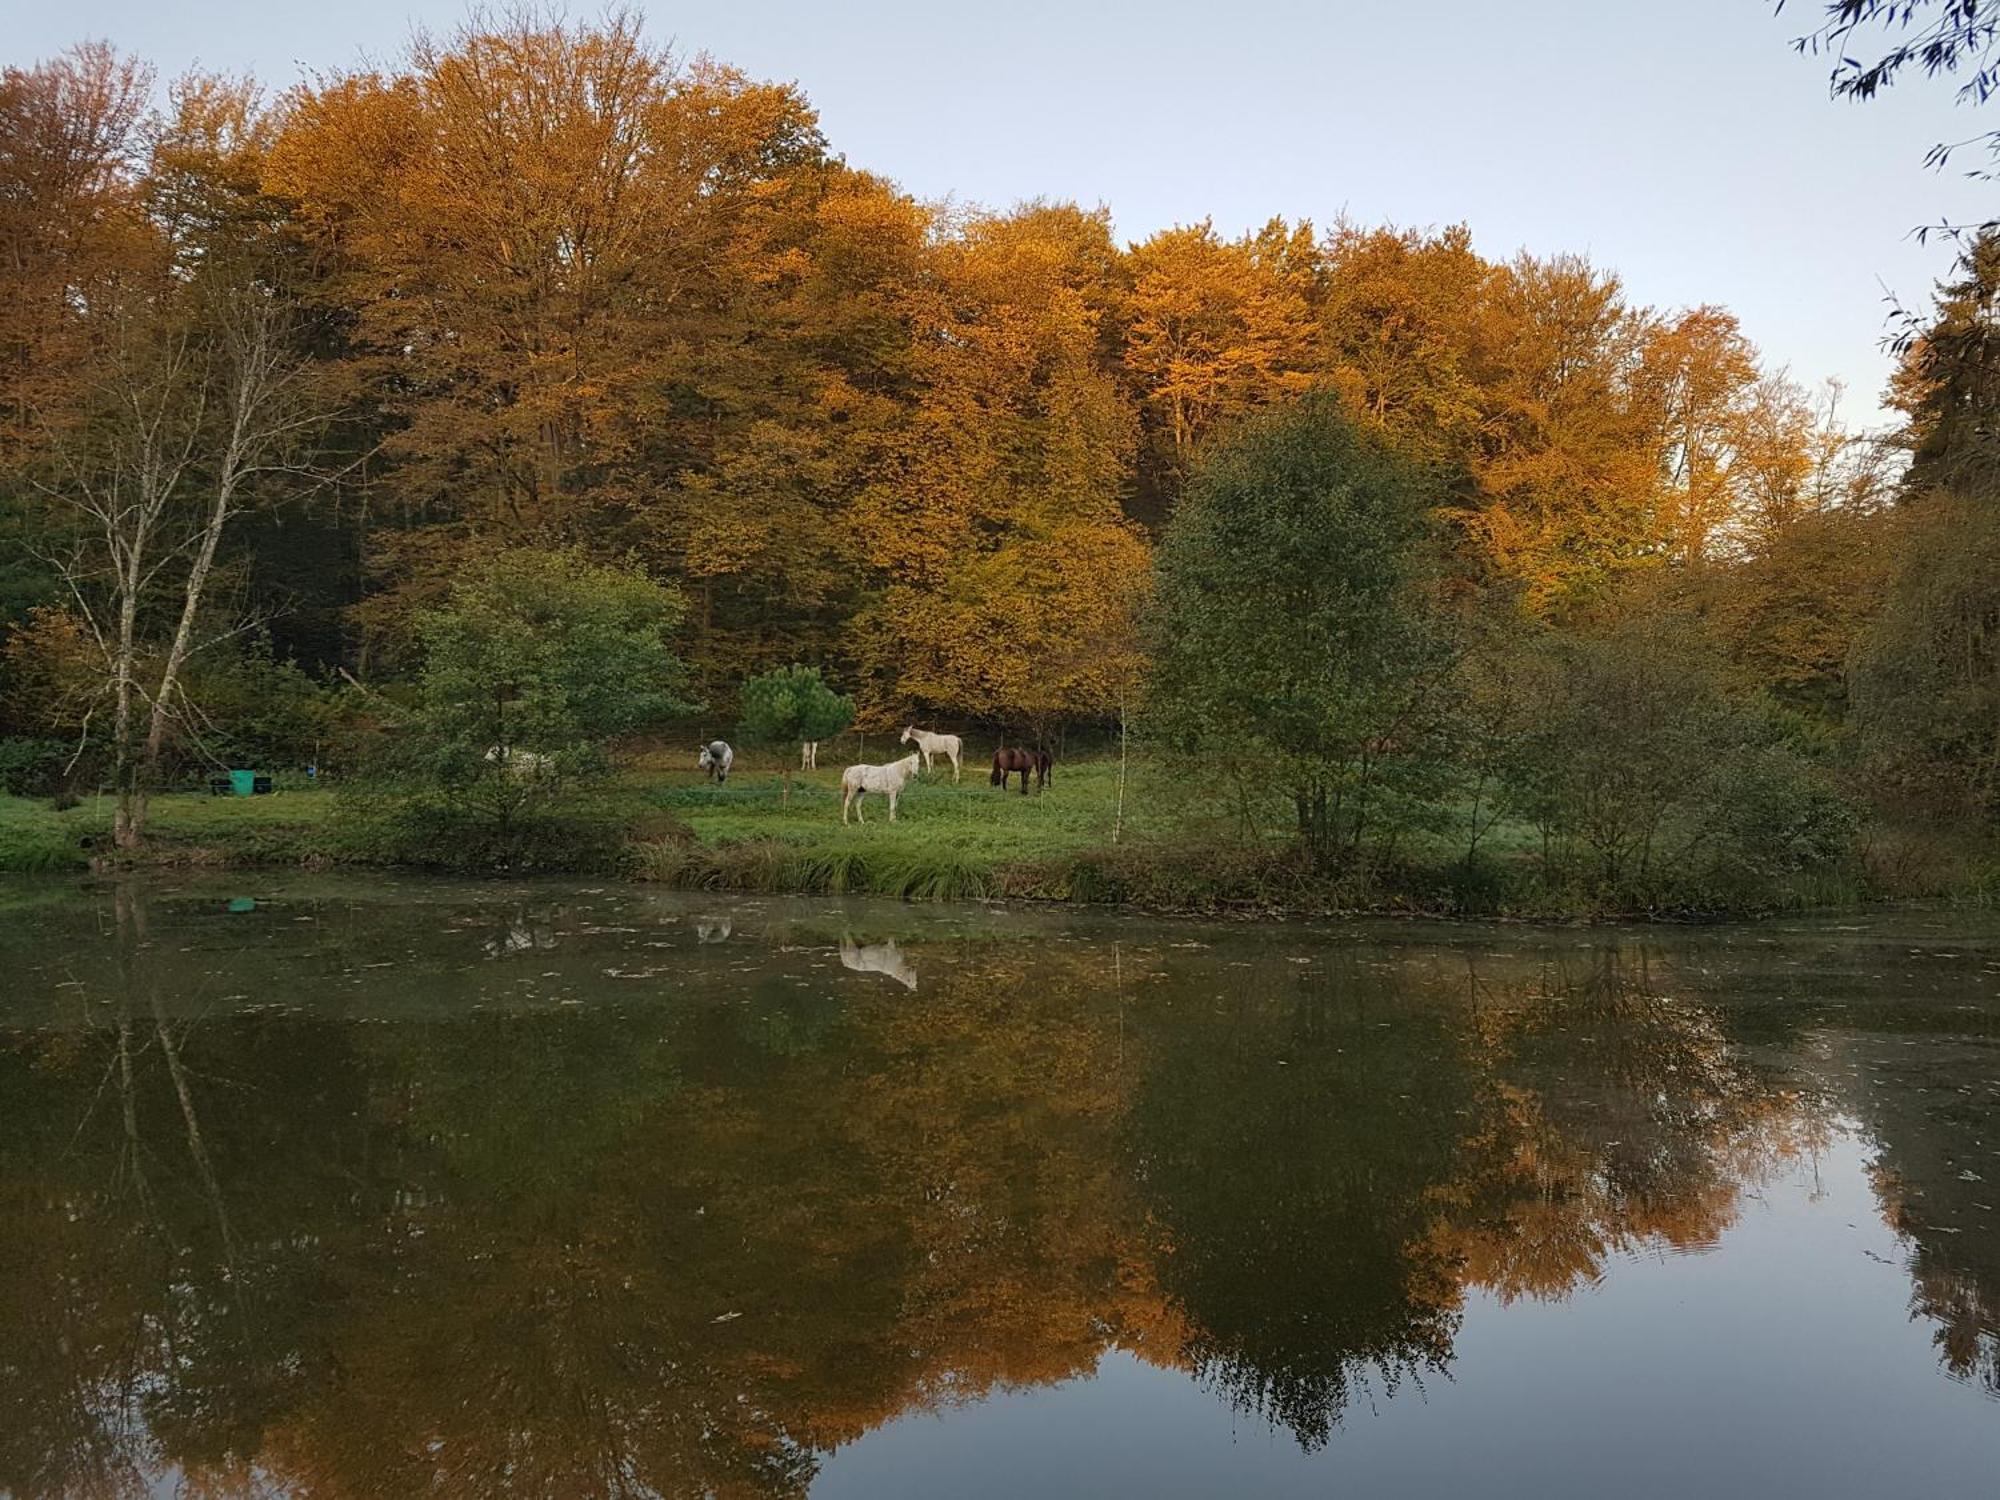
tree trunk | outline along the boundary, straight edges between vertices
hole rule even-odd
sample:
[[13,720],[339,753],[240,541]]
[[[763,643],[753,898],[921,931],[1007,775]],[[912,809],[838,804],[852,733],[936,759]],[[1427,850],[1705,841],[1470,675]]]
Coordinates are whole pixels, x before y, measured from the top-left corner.
[[223,532],[230,514],[238,456],[233,444],[224,464],[197,551],[184,584],[182,609],[151,703],[147,736],[136,772],[137,789],[135,801],[138,823],[131,834],[135,844],[143,832],[147,798],[158,780],[159,763],[173,697],[179,690],[180,672],[192,648],[194,627]]
[[1120,755],[1113,841],[1114,847],[1121,842],[1127,771],[1128,747],[1128,726],[1125,703],[1121,695],[1119,708],[1120,728]]
[[[137,795],[132,754],[134,663],[138,585],[121,572],[118,631],[113,663],[114,681],[113,784],[116,800],[113,828],[113,845],[120,849],[135,849],[142,836],[146,813],[144,797]],[[136,568],[137,554],[130,565]]]

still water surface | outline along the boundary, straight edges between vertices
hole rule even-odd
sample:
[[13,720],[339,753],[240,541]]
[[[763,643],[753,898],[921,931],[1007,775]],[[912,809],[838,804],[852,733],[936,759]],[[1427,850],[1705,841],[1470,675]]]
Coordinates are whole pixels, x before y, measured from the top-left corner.
[[17,1496],[158,1494],[898,1496],[1141,1495],[1901,1496],[1992,1493],[2000,1445],[2000,918],[1911,914],[1721,930],[1549,931],[1379,924],[1238,928],[1012,910],[689,897],[628,888],[242,877],[96,888],[0,885],[0,1491]]

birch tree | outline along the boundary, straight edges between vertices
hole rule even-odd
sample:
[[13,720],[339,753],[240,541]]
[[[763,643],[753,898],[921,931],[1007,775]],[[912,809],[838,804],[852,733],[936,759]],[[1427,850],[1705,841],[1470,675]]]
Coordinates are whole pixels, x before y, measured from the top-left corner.
[[261,287],[171,288],[109,314],[104,346],[79,408],[51,421],[48,465],[36,485],[72,522],[66,543],[51,557],[101,664],[101,682],[85,715],[79,754],[95,732],[106,738],[115,798],[114,843],[123,850],[139,845],[170,737],[177,731],[199,741],[200,714],[186,699],[183,684],[188,660],[242,628],[213,607],[218,558],[232,522],[282,477],[311,480],[310,445],[332,414],[315,392],[283,304]]

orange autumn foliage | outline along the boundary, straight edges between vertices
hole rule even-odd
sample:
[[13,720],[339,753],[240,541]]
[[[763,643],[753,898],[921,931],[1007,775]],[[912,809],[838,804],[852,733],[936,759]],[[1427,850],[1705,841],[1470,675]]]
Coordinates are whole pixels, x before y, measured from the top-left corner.
[[1424,231],[1280,219],[1235,236],[1206,221],[1121,241],[1106,209],[1039,201],[1000,211],[925,204],[833,153],[804,94],[653,43],[632,15],[585,23],[516,12],[417,40],[404,57],[368,71],[328,74],[269,102],[248,82],[195,75],[175,85],[167,118],[142,129],[145,70],[102,48],[4,75],[0,103],[0,417],[14,446],[63,410],[62,379],[94,337],[91,310],[58,290],[230,248],[249,279],[280,286],[313,316],[314,360],[347,397],[342,441],[358,461],[337,525],[354,555],[342,658],[364,674],[406,666],[411,614],[485,551],[529,542],[634,558],[687,593],[698,691],[723,706],[746,674],[799,659],[823,663],[878,723],[918,712],[1024,730],[1110,716],[1141,672],[1133,614],[1151,575],[1151,541],[1205,450],[1254,412],[1322,387],[1429,471],[1465,572],[1514,586],[1532,610],[1556,614],[1628,571],[1743,561],[1803,514],[1837,430],[1788,382],[1765,371],[1729,313],[1712,307],[1664,313],[1632,304],[1616,276],[1573,256],[1483,257],[1464,225]]

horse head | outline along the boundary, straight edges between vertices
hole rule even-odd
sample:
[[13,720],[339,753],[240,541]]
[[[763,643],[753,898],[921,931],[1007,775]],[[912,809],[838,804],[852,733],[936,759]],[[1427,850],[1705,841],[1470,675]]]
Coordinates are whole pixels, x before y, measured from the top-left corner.
[[912,742],[916,732],[913,726],[906,726],[902,732],[899,743],[907,744]]

